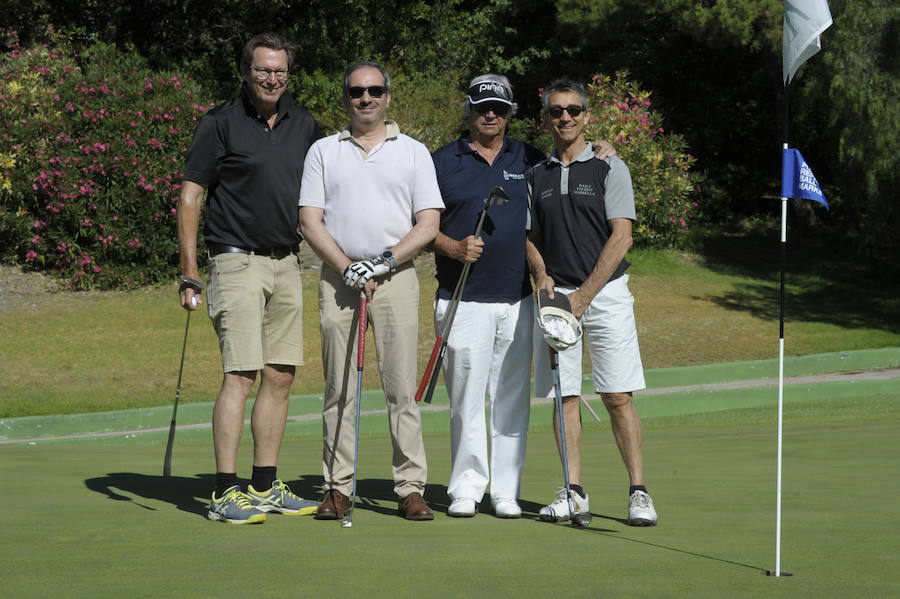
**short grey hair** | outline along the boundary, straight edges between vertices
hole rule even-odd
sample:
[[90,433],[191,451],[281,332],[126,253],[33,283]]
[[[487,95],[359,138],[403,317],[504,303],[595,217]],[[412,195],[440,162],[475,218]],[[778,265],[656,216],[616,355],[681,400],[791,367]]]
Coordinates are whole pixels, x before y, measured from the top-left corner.
[[382,75],[385,89],[387,93],[390,93],[390,77],[383,67],[378,63],[371,61],[360,61],[347,67],[344,73],[343,80],[343,93],[345,97],[348,95],[349,85],[349,79],[353,72],[365,67],[373,68],[379,71]]
[[581,102],[582,109],[589,110],[587,102],[587,92],[583,85],[568,79],[556,79],[547,86],[544,90],[542,98],[542,107],[545,112],[550,108],[550,98],[554,93],[569,92],[574,92],[579,94]]
[[[507,87],[512,92],[513,88],[509,80],[506,76],[492,73],[487,73],[475,77],[468,83],[466,90],[479,83],[491,81],[499,83]],[[463,101],[461,105],[464,120],[468,120],[471,113],[472,106],[467,96]],[[507,116],[508,119],[514,116],[518,107],[517,103],[513,102],[510,107],[510,110]]]
[[262,47],[277,51],[283,51],[287,54],[288,67],[288,71],[292,70],[294,59],[294,45],[284,37],[274,33],[267,32],[255,36],[248,41],[243,48],[240,63],[240,72],[242,76],[248,76],[255,49]]

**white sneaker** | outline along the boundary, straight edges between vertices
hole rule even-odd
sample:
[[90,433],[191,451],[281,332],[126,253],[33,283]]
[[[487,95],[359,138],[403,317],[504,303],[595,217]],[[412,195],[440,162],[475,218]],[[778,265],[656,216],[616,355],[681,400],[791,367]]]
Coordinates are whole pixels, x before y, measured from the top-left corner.
[[516,500],[512,499],[497,498],[497,499],[492,498],[492,502],[495,514],[499,518],[517,518],[521,517],[522,511]]
[[651,497],[645,491],[636,490],[629,496],[628,524],[632,526],[655,526],[657,523],[657,514],[654,508]]
[[452,501],[447,513],[449,517],[465,518],[474,516],[476,511],[476,503],[473,499],[463,498],[459,498]]
[[[567,504],[565,488],[560,488],[555,499],[552,503],[541,508],[539,512],[539,517],[540,521],[555,522],[568,521],[569,517],[569,508]],[[589,505],[589,498],[587,495],[583,498],[575,491],[570,490],[570,494],[572,503],[572,511],[576,514],[590,512]]]

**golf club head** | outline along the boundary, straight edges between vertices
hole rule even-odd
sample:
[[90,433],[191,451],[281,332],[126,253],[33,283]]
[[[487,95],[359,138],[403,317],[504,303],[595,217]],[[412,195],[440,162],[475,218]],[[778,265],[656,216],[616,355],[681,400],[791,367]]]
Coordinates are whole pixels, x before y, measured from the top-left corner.
[[590,526],[592,519],[592,515],[589,513],[583,512],[581,513],[577,513],[573,515],[572,522],[573,525],[580,528],[586,528]]
[[498,186],[492,189],[489,197],[484,200],[486,208],[487,207],[495,205],[499,205],[505,203],[509,200],[509,196],[502,187]]

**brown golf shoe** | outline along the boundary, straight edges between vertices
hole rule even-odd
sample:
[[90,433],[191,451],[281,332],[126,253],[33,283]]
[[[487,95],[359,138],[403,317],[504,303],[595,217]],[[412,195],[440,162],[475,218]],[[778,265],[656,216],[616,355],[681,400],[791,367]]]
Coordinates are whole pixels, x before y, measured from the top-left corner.
[[433,520],[434,516],[432,511],[427,504],[421,494],[417,492],[413,492],[399,501],[398,508],[398,514],[406,519],[418,521]]
[[318,507],[314,517],[315,519],[330,520],[340,519],[350,507],[350,503],[349,498],[340,492],[334,489],[330,489],[326,491],[322,501]]

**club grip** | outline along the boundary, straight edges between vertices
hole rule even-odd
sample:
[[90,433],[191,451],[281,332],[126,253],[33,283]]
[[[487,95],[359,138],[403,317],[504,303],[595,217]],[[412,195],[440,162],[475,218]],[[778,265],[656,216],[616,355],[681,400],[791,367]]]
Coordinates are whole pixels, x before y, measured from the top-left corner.
[[432,402],[433,395],[437,381],[440,375],[441,367],[443,359],[446,353],[446,343],[442,343],[432,371],[428,388],[424,401],[429,404]]
[[434,366],[443,344],[443,337],[438,336],[435,343],[424,373],[415,396],[415,401],[420,402],[425,391],[427,385],[431,377],[431,373],[433,372]]

